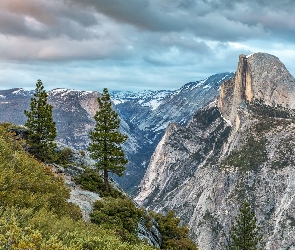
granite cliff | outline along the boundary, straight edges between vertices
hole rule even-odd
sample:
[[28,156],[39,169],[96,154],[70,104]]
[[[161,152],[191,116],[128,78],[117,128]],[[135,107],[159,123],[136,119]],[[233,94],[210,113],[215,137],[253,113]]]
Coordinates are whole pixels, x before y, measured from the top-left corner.
[[184,223],[190,226],[191,236],[201,249],[225,249],[232,220],[237,213],[239,206],[244,199],[248,199],[255,211],[263,236],[262,249],[295,249],[295,159],[294,155],[295,145],[295,123],[294,116],[295,94],[295,84],[294,79],[277,57],[262,53],[256,53],[249,56],[240,55],[237,72],[233,78],[224,82],[221,88],[219,97],[213,102],[197,112],[189,123],[185,126],[181,126],[174,123],[170,124],[155,151],[140,186],[141,191],[136,198],[137,202],[158,212],[166,212],[172,208]]
[[[150,91],[134,92],[130,91],[124,92],[114,92],[110,93],[114,104],[114,108],[118,111],[121,119],[121,131],[128,136],[128,140],[124,145],[124,150],[129,160],[124,176],[120,178],[114,177],[125,190],[135,193],[149,163],[150,158],[170,122],[177,122],[183,125],[187,124],[197,110],[213,100],[217,97],[220,86],[225,79],[230,79],[234,73],[221,73],[209,77],[201,81],[191,82],[174,91]],[[48,92],[48,99],[50,104],[54,107],[53,112],[53,116],[57,126],[58,134],[57,140],[62,143],[79,150],[85,150],[89,142],[88,134],[95,124],[93,117],[98,108],[97,99],[99,93],[95,91],[83,91],[64,89],[55,89]],[[22,125],[26,122],[26,118],[23,111],[29,109],[30,98],[32,97],[34,91],[27,91],[23,89],[12,89],[10,90],[0,90],[0,122],[11,122],[15,124]]]
[[130,138],[126,145],[125,150],[128,154],[130,162],[128,165],[124,176],[116,179],[122,186],[126,190],[133,193],[137,193],[139,184],[146,170],[152,155],[157,145],[161,139],[168,125],[172,122],[176,122],[182,125],[186,125],[193,116],[195,112],[207,104],[215,100],[218,95],[220,87],[223,81],[233,77],[233,73],[219,73],[211,76],[201,81],[191,82],[174,91],[162,91],[124,92],[119,92],[111,93],[112,100],[114,101],[115,107],[118,110],[120,117],[124,122],[125,130]]

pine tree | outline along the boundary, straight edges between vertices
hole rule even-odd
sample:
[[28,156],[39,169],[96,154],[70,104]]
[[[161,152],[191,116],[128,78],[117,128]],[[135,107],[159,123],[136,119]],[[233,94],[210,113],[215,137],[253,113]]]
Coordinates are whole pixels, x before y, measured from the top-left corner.
[[112,110],[112,106],[109,94],[107,88],[104,88],[102,96],[97,98],[99,105],[100,109],[96,113],[94,117],[96,124],[94,130],[90,133],[90,137],[91,141],[89,145],[88,150],[92,159],[97,160],[96,165],[97,171],[102,170],[104,179],[105,191],[109,193],[110,191],[108,177],[108,173],[111,172],[116,174],[121,177],[128,161],[125,157],[124,151],[122,149],[120,144],[124,143],[127,139],[127,136],[122,134],[118,130],[120,126],[120,120],[118,116],[118,113]]
[[43,161],[50,161],[53,157],[54,153],[54,149],[56,145],[54,141],[57,135],[55,123],[53,119],[52,112],[53,107],[47,103],[48,96],[44,88],[42,81],[38,80],[36,84],[36,90],[35,88],[34,98],[31,98],[30,111],[25,110],[24,112],[27,118],[25,125],[28,129],[28,138],[27,142],[29,146],[28,147],[28,151],[34,155],[34,156]]
[[251,209],[250,204],[248,201],[244,201],[241,206],[238,214],[232,227],[231,236],[231,244],[230,249],[237,250],[255,250],[259,249],[258,247],[260,240],[261,242],[262,237],[259,233],[259,229],[256,224],[256,219],[255,214]]

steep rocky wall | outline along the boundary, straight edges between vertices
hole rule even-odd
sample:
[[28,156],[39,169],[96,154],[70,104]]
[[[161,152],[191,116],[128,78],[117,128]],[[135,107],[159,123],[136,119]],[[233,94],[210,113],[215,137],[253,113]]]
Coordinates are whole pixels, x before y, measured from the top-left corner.
[[251,101],[253,98],[258,99],[263,99],[265,103],[272,106],[281,105],[288,108],[295,108],[295,79],[288,71],[280,60],[276,57],[272,55],[264,53],[256,53],[249,56],[240,55],[237,70],[234,78],[224,82],[222,85],[218,102],[218,106],[224,117],[234,124],[236,118],[238,105],[243,101]]
[[[285,107],[294,105],[293,79],[277,58],[267,54],[258,53],[248,57],[241,56],[235,78],[223,84],[217,106],[209,106],[197,113],[189,124],[185,127],[173,124],[169,126],[161,142],[158,146],[154,154],[141,185],[141,191],[135,200],[150,209],[154,209],[159,212],[165,212],[172,208],[180,218],[182,222],[189,225],[192,239],[198,244],[200,250],[225,249],[232,219],[236,216],[239,206],[244,199],[248,199],[255,211],[263,236],[262,249],[294,249],[295,245],[295,149],[295,123],[294,118],[273,115],[273,106],[280,104]],[[256,112],[258,108],[245,103],[252,98],[264,98],[266,103],[271,105],[265,106],[263,112]],[[276,81],[271,77],[262,73],[269,72],[275,77]],[[283,91],[290,99],[281,98]],[[273,72],[278,65],[283,66]]]
[[[263,249],[285,249],[295,243],[295,231],[294,227],[295,219],[295,198],[294,193],[295,183],[294,150],[295,146],[294,141],[295,122],[291,120],[281,124],[282,118],[273,118],[274,126],[263,132],[256,132],[256,127],[261,121],[254,118],[247,120],[251,115],[246,108],[238,108],[238,115],[247,118],[240,121],[242,125],[238,131],[232,132],[226,137],[226,123],[222,121],[222,117],[218,118],[207,127],[200,126],[195,119],[187,128],[172,126],[167,132],[154,156],[141,184],[142,190],[136,199],[140,203],[150,209],[154,209],[158,212],[166,212],[171,209],[175,210],[177,215],[181,218],[182,223],[189,225],[192,239],[197,243],[200,249],[225,249],[226,239],[229,235],[231,221],[236,215],[240,204],[245,198],[249,199],[255,211],[264,236]],[[238,157],[245,158],[249,157],[245,151],[244,145],[251,135],[257,138],[266,138],[266,141],[261,141],[265,147],[266,159],[262,161],[255,167],[255,157],[260,158],[259,153],[248,160],[254,164],[249,166],[249,170],[231,163],[225,164],[224,161],[231,156],[231,152],[240,152]],[[222,136],[228,140],[223,143],[220,152],[216,151],[219,146],[218,139]],[[259,139],[254,146],[260,145]],[[255,151],[260,150],[259,146]]]

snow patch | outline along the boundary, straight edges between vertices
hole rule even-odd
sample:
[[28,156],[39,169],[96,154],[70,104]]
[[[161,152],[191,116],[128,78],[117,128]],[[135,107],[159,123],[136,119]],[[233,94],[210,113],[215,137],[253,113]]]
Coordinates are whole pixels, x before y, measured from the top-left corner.
[[224,121],[226,121],[228,125],[232,127],[233,126],[231,122],[229,122],[231,121],[227,119],[222,115],[221,111],[220,114]]
[[138,103],[142,105],[142,106],[149,107],[152,109],[150,110],[154,110],[158,108],[162,102],[159,100],[153,99],[155,100],[150,100],[149,102],[145,102],[142,100],[141,99]]
[[54,89],[50,92],[53,93],[57,94],[55,93],[61,93],[67,91],[68,91],[68,89],[62,88],[56,88],[58,89]]
[[153,131],[156,131],[154,132],[161,130],[166,129],[170,123],[170,121],[169,121],[165,123],[164,123],[160,126],[154,128]]
[[161,103],[161,101],[157,100],[152,100],[149,102],[151,106],[152,111],[153,109],[154,111],[157,107],[158,109],[158,107]]
[[21,89],[18,89],[12,92],[12,94],[16,94],[14,95],[20,94],[25,91],[23,90],[25,89],[19,88]]
[[121,104],[125,102],[126,102],[126,100],[114,99],[112,101],[114,104],[115,105]]
[[201,86],[205,81],[206,80],[202,81],[199,82],[190,89],[192,90]]
[[94,92],[92,91],[78,91],[80,95],[84,96],[85,95],[91,94]]

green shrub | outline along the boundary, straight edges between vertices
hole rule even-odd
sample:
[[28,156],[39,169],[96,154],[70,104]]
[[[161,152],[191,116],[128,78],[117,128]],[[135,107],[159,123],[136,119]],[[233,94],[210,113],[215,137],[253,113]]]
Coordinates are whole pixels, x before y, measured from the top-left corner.
[[227,165],[233,166],[238,168],[239,170],[243,171],[247,171],[252,170],[257,171],[259,166],[266,162],[268,158],[267,156],[266,145],[267,140],[263,137],[259,139],[255,138],[251,135],[247,140],[246,144],[239,150],[235,151],[232,152],[222,163],[223,167]]
[[197,250],[197,248],[195,244],[188,238],[189,229],[185,226],[179,226],[180,220],[179,218],[175,218],[175,214],[173,210],[171,210],[165,215],[164,215],[153,213],[152,214],[158,223],[163,238],[161,239],[163,240],[162,244],[161,249],[186,250]]
[[124,197],[121,192],[110,186],[110,191],[109,193],[105,191],[105,187],[104,182],[102,178],[98,173],[93,170],[89,169],[86,169],[85,173],[82,174],[76,177],[75,180],[77,184],[80,184],[83,189],[98,193],[103,197],[107,197],[109,196],[115,198]]
[[54,162],[61,165],[66,165],[70,163],[71,163],[71,158],[73,155],[73,150],[67,147],[55,153],[56,154],[54,158]]
[[217,107],[212,107],[214,108],[205,109],[197,111],[197,112],[194,116],[194,118],[198,124],[199,124],[204,127],[206,127],[212,123],[216,120],[221,117],[220,112]]
[[93,213],[91,215],[91,222],[95,223],[108,229],[113,229],[120,238],[124,241],[131,242],[133,243],[138,241],[137,235],[138,223],[143,214],[141,210],[137,208],[133,202],[128,198],[116,198],[108,197],[101,200],[95,201]]
[[[115,227],[110,229],[113,225],[103,227],[90,223],[86,223],[80,219],[81,215],[79,208],[66,201],[70,196],[69,189],[65,187],[63,179],[57,177],[52,173],[48,167],[38,161],[28,154],[24,152],[19,142],[12,136],[6,132],[8,128],[0,125],[0,227],[1,231],[0,236],[0,249],[35,249],[62,250],[66,249],[77,250],[85,249],[102,250],[118,249],[125,250],[147,250],[153,248],[142,242],[138,241],[133,243],[129,242],[122,242]],[[119,227],[118,231],[122,229]]]
[[104,185],[103,180],[98,173],[97,173],[92,170],[86,169],[85,173],[82,174],[76,177],[75,180],[77,184],[80,184],[83,189],[95,192],[100,190],[103,189]]

